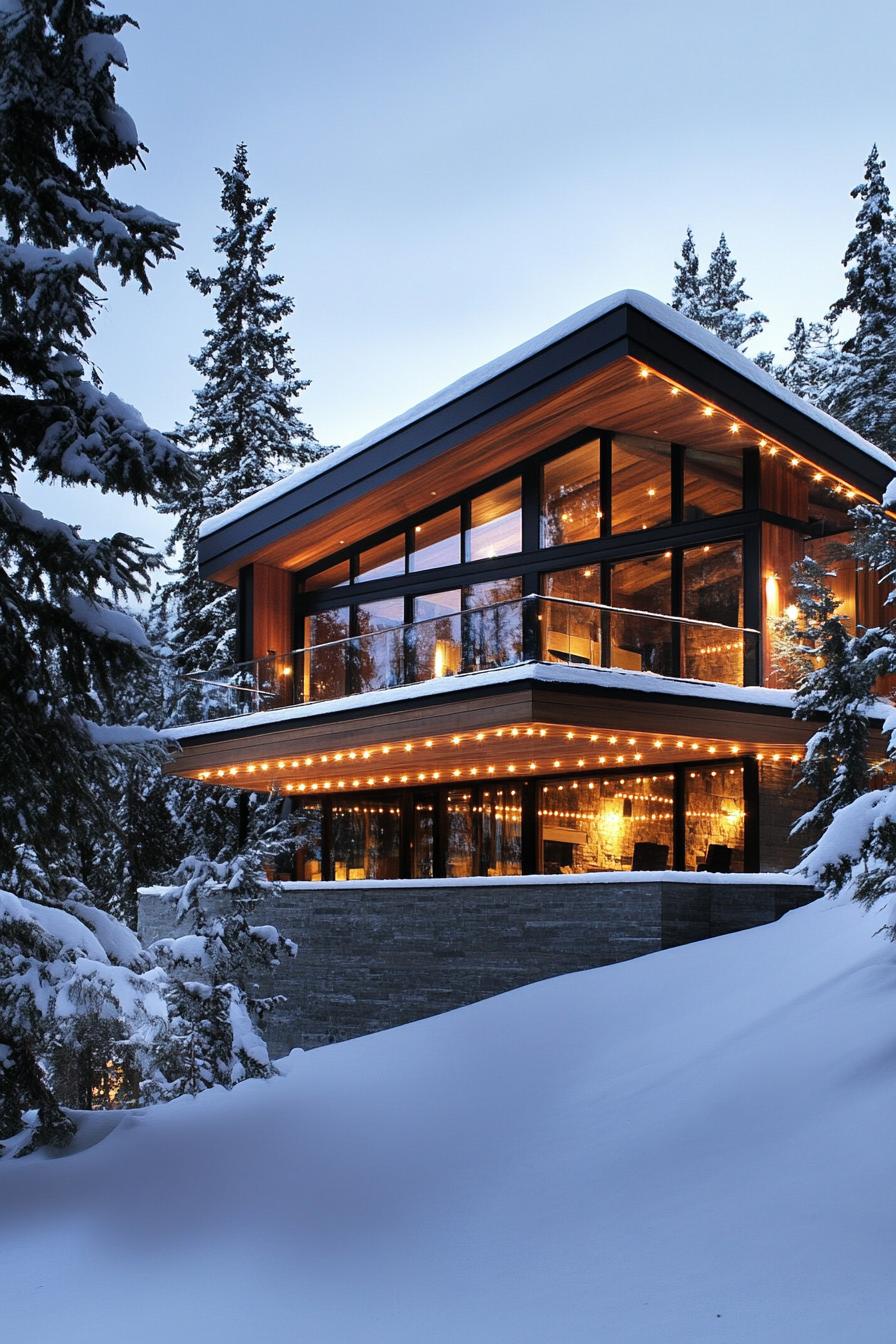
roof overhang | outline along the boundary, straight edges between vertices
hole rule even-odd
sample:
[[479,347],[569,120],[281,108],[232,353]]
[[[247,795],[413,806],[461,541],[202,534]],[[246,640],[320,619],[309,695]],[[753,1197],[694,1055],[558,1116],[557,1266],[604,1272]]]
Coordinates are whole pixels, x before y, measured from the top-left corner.
[[[200,573],[234,583],[238,567],[259,558],[291,567],[283,558],[285,539],[320,528],[323,520],[354,507],[356,514],[378,491],[408,477],[504,423],[549,404],[565,392],[620,361],[633,360],[792,451],[863,494],[878,499],[896,471],[892,459],[787,390],[736,351],[657,301],[627,292],[617,302],[595,306],[596,316],[573,319],[457,384],[377,432],[250,499],[207,525],[199,545]],[[368,531],[389,521],[370,508]],[[483,477],[495,469],[486,458],[480,468]]]

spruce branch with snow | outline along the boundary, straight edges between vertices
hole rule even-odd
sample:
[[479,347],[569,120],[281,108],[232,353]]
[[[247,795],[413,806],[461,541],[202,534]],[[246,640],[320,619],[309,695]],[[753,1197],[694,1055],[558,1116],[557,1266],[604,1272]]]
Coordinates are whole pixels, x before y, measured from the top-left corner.
[[263,799],[251,798],[250,835],[239,854],[226,849],[214,858],[204,854],[190,855],[181,862],[165,895],[184,933],[154,942],[149,952],[172,974],[167,993],[172,1027],[159,1055],[160,1080],[148,1085],[147,1096],[162,1099],[188,1092],[194,1093],[217,1084],[229,1087],[248,1077],[269,1077],[274,1071],[263,1039],[256,1026],[283,998],[258,997],[252,977],[262,968],[275,967],[283,955],[295,956],[298,948],[273,926],[254,924],[251,917],[262,898],[280,895],[280,887],[268,874],[278,871],[291,840],[291,820],[283,817],[280,797],[274,794]]

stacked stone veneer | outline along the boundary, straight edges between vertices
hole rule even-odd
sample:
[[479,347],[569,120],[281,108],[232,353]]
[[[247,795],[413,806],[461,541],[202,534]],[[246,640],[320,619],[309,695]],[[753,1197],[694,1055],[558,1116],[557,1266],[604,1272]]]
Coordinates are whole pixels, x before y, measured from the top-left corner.
[[[286,883],[281,898],[258,908],[258,922],[271,922],[299,943],[300,953],[258,984],[260,991],[286,994],[288,1002],[272,1017],[267,1034],[272,1051],[279,1055],[296,1045],[309,1047],[366,1034],[464,1005],[543,978],[617,962],[679,944],[764,923],[813,898],[813,890],[785,879],[690,875],[685,881],[648,874],[640,875],[380,883]],[[170,909],[152,889],[140,895],[140,932],[148,941],[172,932]]]

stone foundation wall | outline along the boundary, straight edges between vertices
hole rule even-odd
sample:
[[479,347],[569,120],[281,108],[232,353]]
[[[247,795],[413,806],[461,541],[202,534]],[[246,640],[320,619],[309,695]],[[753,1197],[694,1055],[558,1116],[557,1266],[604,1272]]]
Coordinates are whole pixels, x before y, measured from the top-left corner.
[[[307,1048],[369,1033],[455,1008],[544,978],[612,963],[691,941],[771,921],[816,895],[809,887],[754,877],[694,876],[682,882],[649,874],[616,876],[383,883],[286,883],[282,897],[258,908],[258,923],[273,923],[299,944],[299,954],[259,982],[260,991],[286,994],[288,1003],[272,1017],[266,1033],[272,1053],[279,1055],[297,1045]],[[170,909],[152,889],[140,898],[140,933],[146,941],[172,933]]]

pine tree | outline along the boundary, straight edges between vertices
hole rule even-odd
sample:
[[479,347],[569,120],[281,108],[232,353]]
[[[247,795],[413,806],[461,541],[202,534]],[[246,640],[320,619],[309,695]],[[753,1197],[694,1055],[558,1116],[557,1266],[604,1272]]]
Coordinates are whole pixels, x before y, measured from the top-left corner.
[[786,632],[801,658],[794,717],[813,721],[824,715],[823,722],[808,742],[801,768],[800,783],[812,789],[818,801],[796,822],[795,834],[828,826],[835,812],[867,791],[870,779],[868,710],[873,705],[875,680],[880,673],[879,651],[887,639],[880,631],[860,631],[853,636],[838,613],[839,604],[828,582],[833,574],[815,559],[807,556],[793,567],[792,577],[797,615]]
[[761,332],[767,323],[766,315],[758,311],[747,314],[740,309],[751,300],[745,291],[743,280],[737,277],[737,264],[731,253],[723,232],[718,244],[711,254],[709,264],[700,284],[700,304],[703,315],[699,320],[723,340],[741,351],[747,343]]
[[831,306],[829,316],[832,320],[848,313],[857,318],[856,332],[843,342],[843,361],[831,395],[835,413],[870,440],[888,449],[896,442],[896,223],[883,171],[886,166],[874,144],[866,162],[864,179],[850,194],[861,202],[856,219],[856,232],[842,260],[846,271],[846,293]]
[[[194,268],[187,273],[190,284],[205,296],[213,296],[216,325],[204,331],[205,345],[190,362],[206,381],[196,394],[185,434],[200,483],[180,500],[171,544],[182,556],[176,579],[164,592],[175,668],[180,674],[235,662],[235,592],[199,578],[197,563],[198,538],[203,522],[320,455],[323,451],[303,418],[298,399],[309,384],[301,377],[285,322],[293,311],[293,300],[279,291],[284,278],[269,269],[275,213],[267,198],[251,195],[246,145],[239,144],[231,169],[215,169],[222,181],[221,204],[227,218],[214,237],[215,250],[223,259],[215,275],[205,276]],[[180,691],[176,712],[183,717],[197,702],[187,686]]]
[[162,1098],[197,1092],[218,1084],[230,1087],[248,1077],[268,1077],[274,1072],[266,1046],[254,1023],[263,1020],[283,996],[260,998],[252,992],[252,977],[258,969],[276,967],[282,954],[295,956],[297,946],[270,925],[254,925],[250,918],[262,899],[279,897],[281,887],[267,875],[278,869],[292,841],[292,820],[283,817],[278,796],[271,795],[251,810],[251,830],[242,851],[236,855],[227,847],[213,859],[202,853],[183,859],[165,896],[186,933],[157,941],[149,950],[172,975],[167,992],[171,1025],[159,1059],[159,1080],[148,1087],[149,1097]]
[[[104,13],[96,0],[7,0],[0,11],[0,681],[0,733],[5,747],[0,791],[0,869],[12,901],[25,897],[61,912],[71,895],[70,867],[77,831],[103,824],[103,789],[95,786],[115,756],[129,750],[154,751],[151,731],[105,726],[110,686],[145,668],[148,650],[145,632],[119,605],[146,592],[155,557],[141,541],[123,533],[95,540],[83,536],[77,525],[45,517],[18,493],[24,468],[43,480],[85,484],[141,499],[165,497],[189,476],[189,464],[174,443],[148,427],[136,410],[103,386],[85,350],[109,275],[148,291],[150,269],[176,252],[177,225],[111,195],[105,180],[116,167],[140,165],[143,148],[131,118],[116,102],[113,68],[127,66],[119,33],[130,19]],[[46,1035],[22,998],[22,985],[0,969],[0,1049],[6,1128],[31,1104],[39,1107],[39,1132],[60,1138],[69,1127],[41,1070]],[[22,943],[31,946],[25,960],[38,980],[62,960],[49,923],[36,934],[18,913],[6,920],[1,965],[14,970]]]
[[[700,276],[698,256],[692,232],[689,227],[682,248],[682,261],[674,263],[676,273],[673,286],[672,307],[711,331],[739,351],[765,328],[768,319],[760,312],[745,313],[741,309],[751,301],[744,288],[744,281],[737,278],[737,264],[732,256],[724,232],[711,255],[706,272]],[[766,367],[770,356],[764,356],[760,360]]]
[[688,227],[681,251],[681,261],[674,262],[675,274],[672,295],[672,307],[687,317],[700,321],[700,287],[699,260],[691,228]]
[[784,366],[773,370],[785,387],[819,407],[829,409],[832,405],[835,386],[840,375],[842,360],[840,352],[836,345],[834,331],[830,321],[806,323],[799,316],[785,346],[791,358]]

